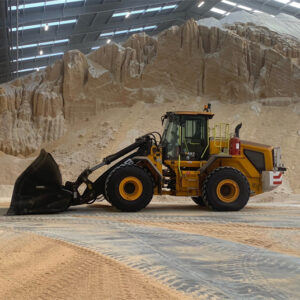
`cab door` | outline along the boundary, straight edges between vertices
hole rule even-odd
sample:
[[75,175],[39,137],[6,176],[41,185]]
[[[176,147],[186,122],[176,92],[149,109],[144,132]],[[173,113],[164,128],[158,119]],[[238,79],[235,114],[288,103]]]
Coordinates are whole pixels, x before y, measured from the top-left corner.
[[198,161],[202,160],[206,160],[208,156],[208,146],[207,123],[207,118],[204,116],[181,116],[181,131],[180,154],[182,160],[194,160]]

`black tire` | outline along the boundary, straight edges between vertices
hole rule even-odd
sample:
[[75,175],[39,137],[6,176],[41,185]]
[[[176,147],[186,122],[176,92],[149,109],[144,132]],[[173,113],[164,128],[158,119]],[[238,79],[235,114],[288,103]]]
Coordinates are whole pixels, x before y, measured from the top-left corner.
[[230,167],[222,167],[215,169],[212,173],[208,175],[203,184],[202,191],[202,196],[203,200],[206,205],[214,210],[219,211],[237,211],[242,209],[247,203],[249,199],[250,193],[250,189],[248,181],[246,177],[238,170],[234,168]]
[[103,196],[106,201],[111,204],[110,200],[108,198],[106,193],[106,189],[104,187],[104,191]]
[[112,170],[106,180],[105,187],[105,192],[107,199],[113,206],[122,211],[129,212],[139,211],[147,206],[150,202],[153,196],[153,181],[150,175],[143,169],[137,166],[133,165],[122,165]]
[[111,203],[107,196],[106,197],[106,192],[104,196],[103,194],[104,199],[109,203],[111,204]]
[[206,206],[202,198],[203,197],[197,196],[199,197],[191,197],[194,202],[199,206],[201,207],[205,207]]

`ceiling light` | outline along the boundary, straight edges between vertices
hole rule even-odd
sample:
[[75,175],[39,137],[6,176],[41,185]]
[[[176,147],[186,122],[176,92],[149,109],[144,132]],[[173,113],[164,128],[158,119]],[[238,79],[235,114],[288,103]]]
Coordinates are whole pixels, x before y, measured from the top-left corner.
[[237,5],[237,7],[238,7],[245,10],[250,11],[252,11],[252,8],[242,5]]
[[43,50],[40,50],[39,53],[41,55],[43,55]]
[[115,34],[117,35],[121,34],[128,33],[128,30],[119,30],[121,31],[116,31]]
[[141,10],[137,10],[131,11],[131,14],[138,14],[143,13],[146,11],[143,9]]
[[92,47],[91,50],[96,50],[100,48],[100,46],[95,46],[97,47]]
[[149,8],[146,10],[146,14],[148,12],[152,12],[159,11],[163,8],[161,7],[152,7],[154,8]]
[[225,0],[223,0],[220,2],[227,4],[227,5],[236,6],[237,4],[233,2]]
[[23,69],[16,71],[12,72],[14,73],[20,73],[34,71],[38,71],[42,69],[46,68],[46,66],[40,66],[42,67],[32,68]]
[[[48,27],[52,26],[72,24],[77,22],[77,19],[69,19],[71,20],[60,21],[50,22],[48,23],[38,24],[23,26],[18,27],[19,31],[24,30],[34,29],[43,27],[47,27],[45,26],[48,25]],[[15,27],[14,27],[10,30],[14,32],[18,29]]]
[[106,42],[108,45],[111,41],[111,39],[108,39]]
[[291,1],[289,0],[275,0],[273,1],[279,2],[285,4],[289,3]]
[[219,9],[215,7],[214,7],[210,9],[210,11],[220,14],[224,15],[226,12],[226,11]]
[[157,25],[154,25],[150,26],[146,26],[145,25],[144,30],[149,30],[158,28],[157,27]]
[[[157,28],[157,25],[150,25],[142,27],[134,28],[127,30],[122,30],[113,32],[103,33],[100,34],[100,37],[111,36],[130,33],[136,32],[140,31],[153,30]],[[111,41],[109,38],[107,41]]]
[[[23,4],[19,5],[18,8],[20,10],[24,10],[24,9],[41,7],[48,6],[58,5],[77,2],[82,2],[85,0],[55,0],[51,1],[46,1],[33,3]],[[17,10],[17,6],[12,6],[11,5],[10,10]]]
[[19,73],[32,71],[37,69],[35,68],[26,68],[28,69],[23,69],[16,71],[12,72],[15,73]]
[[133,28],[129,30],[129,32],[133,32],[142,31],[143,29],[143,27],[138,27],[140,28]]
[[44,28],[45,31],[48,31],[49,27],[49,25],[47,23]]
[[164,10],[174,9],[178,7],[178,5],[177,4],[173,4],[171,5],[166,5],[162,7],[161,6],[157,7],[152,7],[145,9],[134,10],[130,12],[126,11],[121,12],[117,12],[112,15],[112,17],[120,17],[124,16],[127,18],[132,14],[137,14],[153,12]]
[[[69,42],[69,39],[64,39],[62,40],[50,41],[38,43],[24,45],[18,46],[18,48],[19,49],[31,48],[40,46],[44,46],[56,44]],[[16,46],[14,46],[10,49],[16,50],[17,48]]]
[[177,8],[178,7],[177,3],[176,5],[164,5],[166,6],[162,7],[162,10],[173,9]]
[[114,17],[126,16],[129,12],[126,11],[126,12],[115,13],[111,16]]
[[114,35],[114,32],[108,32],[106,33],[102,33],[101,32],[100,37],[110,36]]
[[43,42],[39,43],[40,46],[44,46],[54,44],[65,43],[69,42],[69,39],[63,39],[61,40],[57,40],[53,41]]
[[289,5],[295,7],[296,8],[300,8],[300,3],[294,1],[290,3],[289,4]]
[[199,8],[204,5],[204,3],[206,2],[202,1],[198,4],[198,8]]
[[63,52],[59,52],[57,53],[47,54],[38,56],[24,57],[17,59],[19,60],[14,59],[13,62],[21,61],[25,61],[30,60],[39,59],[48,57],[59,56],[64,54]]
[[263,12],[259,10],[255,10],[252,12],[257,13],[263,13]]

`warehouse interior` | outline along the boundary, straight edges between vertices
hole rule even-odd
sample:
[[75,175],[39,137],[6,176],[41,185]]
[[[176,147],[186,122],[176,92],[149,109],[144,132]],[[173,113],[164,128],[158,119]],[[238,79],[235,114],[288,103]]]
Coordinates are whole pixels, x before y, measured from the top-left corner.
[[300,0],[0,0],[0,300],[71,299],[177,300],[208,299],[300,299],[300,159]]
[[85,54],[108,42],[121,42],[127,39],[130,34],[146,31],[148,35],[154,35],[173,25],[180,25],[192,18],[196,20],[211,17],[219,19],[233,12],[244,10],[251,13],[258,13],[262,12],[274,16],[283,13],[300,18],[300,2],[283,0],[282,1],[258,0],[249,1],[245,0],[231,1],[212,0],[206,1],[191,0],[173,1],[148,1],[120,0],[54,0],[50,1],[12,0],[2,0],[1,7],[1,65],[0,82],[4,82],[33,71],[44,68],[62,56],[67,50],[78,49]]

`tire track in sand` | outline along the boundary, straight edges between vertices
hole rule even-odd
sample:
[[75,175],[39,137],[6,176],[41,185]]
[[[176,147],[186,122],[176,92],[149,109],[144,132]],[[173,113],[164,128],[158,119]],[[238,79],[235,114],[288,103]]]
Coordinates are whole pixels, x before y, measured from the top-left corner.
[[0,299],[7,300],[28,299],[42,299],[46,300],[53,299],[121,299],[190,299],[179,292],[174,291],[137,271],[127,267],[113,260],[83,248],[60,241],[48,239],[48,238],[25,233],[9,231],[0,231],[0,255],[1,259],[0,270],[0,284],[1,288]]

